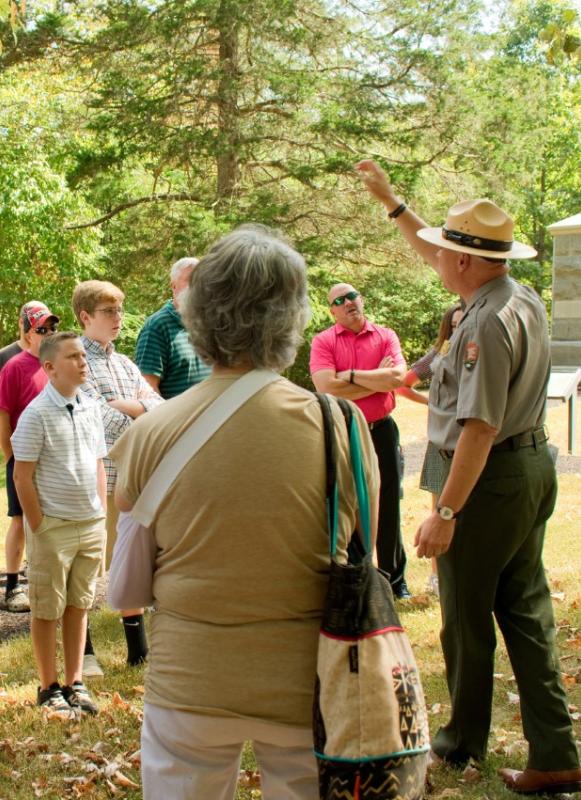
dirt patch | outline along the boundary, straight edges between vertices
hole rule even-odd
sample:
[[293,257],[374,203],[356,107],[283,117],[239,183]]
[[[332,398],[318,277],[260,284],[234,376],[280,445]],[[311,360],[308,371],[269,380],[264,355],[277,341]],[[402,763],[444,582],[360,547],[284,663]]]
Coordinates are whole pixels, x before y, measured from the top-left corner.
[[[13,613],[6,610],[4,602],[6,578],[5,574],[0,574],[0,644],[15,636],[28,634],[30,630],[30,612]],[[106,600],[107,583],[105,578],[99,580],[96,593],[95,606],[98,607],[104,604]],[[25,569],[21,578],[21,583],[27,586],[26,571]]]

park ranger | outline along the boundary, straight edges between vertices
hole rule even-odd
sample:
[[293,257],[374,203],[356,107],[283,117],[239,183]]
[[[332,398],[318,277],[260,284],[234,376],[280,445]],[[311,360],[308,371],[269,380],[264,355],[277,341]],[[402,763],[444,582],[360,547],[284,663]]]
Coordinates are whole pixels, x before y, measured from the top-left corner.
[[448,353],[434,363],[429,402],[429,438],[438,447],[443,460],[444,476],[437,508],[421,525],[415,537],[418,556],[438,557],[443,623],[441,637],[451,701],[451,717],[433,738],[433,759],[461,767],[471,758],[479,762],[485,755],[491,719],[495,638],[493,614],[503,634],[519,690],[523,728],[529,747],[528,765],[524,770],[500,769],[501,780],[513,791],[527,794],[581,791],[581,768],[554,647],[555,631],[551,600],[542,562],[545,525],[553,510],[556,494],[556,478],[543,424],[550,358],[546,316],[543,304],[533,290],[510,279],[507,258],[533,258],[535,249],[513,241],[513,223],[503,210],[489,200],[468,201],[452,206],[443,228],[430,228],[397,197],[385,173],[372,161],[362,161],[356,166],[367,190],[380,201],[407,241],[438,273],[445,287],[463,298],[467,305]]

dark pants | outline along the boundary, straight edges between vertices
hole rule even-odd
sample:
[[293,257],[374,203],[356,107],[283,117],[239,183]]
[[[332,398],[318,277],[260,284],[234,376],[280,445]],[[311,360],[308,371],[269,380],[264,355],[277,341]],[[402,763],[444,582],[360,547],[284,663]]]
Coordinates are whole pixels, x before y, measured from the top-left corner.
[[8,502],[8,511],[7,515],[10,517],[23,516],[23,513],[15,487],[13,475],[14,471],[14,466],[15,460],[13,455],[6,464],[6,486]]
[[555,630],[551,599],[542,561],[545,525],[553,510],[556,496],[556,476],[547,445],[491,454],[483,472],[466,505],[458,517],[451,547],[438,561],[443,624],[441,637],[451,702],[451,718],[447,725],[439,730],[432,745],[437,754],[452,762],[463,763],[470,757],[481,759],[485,756],[491,720],[495,642],[494,616],[503,635],[518,687],[524,735],[529,745],[529,767],[539,770],[565,770],[577,767],[579,762],[565,693],[560,681],[558,661],[555,650]]
[[395,591],[403,579],[406,562],[406,556],[401,535],[400,520],[400,496],[401,466],[399,450],[399,432],[395,421],[389,416],[370,432],[378,459],[381,482],[380,489],[377,543],[378,566],[390,575],[390,582]]

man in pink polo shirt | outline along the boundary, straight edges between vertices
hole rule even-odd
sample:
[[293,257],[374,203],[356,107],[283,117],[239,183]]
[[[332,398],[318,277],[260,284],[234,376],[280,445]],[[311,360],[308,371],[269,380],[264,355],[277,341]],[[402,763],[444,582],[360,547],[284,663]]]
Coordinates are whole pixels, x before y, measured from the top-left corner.
[[8,499],[8,515],[11,519],[5,542],[6,566],[6,588],[5,603],[8,611],[21,612],[30,610],[27,592],[19,582],[19,572],[24,552],[24,541],[23,514],[13,481],[14,459],[10,437],[16,428],[19,417],[28,404],[40,393],[48,381],[38,357],[40,345],[44,337],[56,331],[59,320],[44,304],[37,301],[31,301],[22,307],[20,315],[24,341],[27,348],[9,360],[0,373],[0,443],[6,463],[6,487]]
[[389,574],[394,596],[406,600],[410,595],[404,576],[406,560],[400,529],[400,489],[401,471],[399,451],[399,431],[391,415],[395,405],[394,389],[401,387],[406,371],[406,365],[397,336],[393,330],[373,324],[364,317],[362,296],[351,285],[342,283],[331,287],[328,297],[331,312],[337,324],[314,336],[311,347],[310,368],[312,379],[317,390],[353,401],[358,405],[367,420],[378,459],[381,478],[377,543],[378,566]]

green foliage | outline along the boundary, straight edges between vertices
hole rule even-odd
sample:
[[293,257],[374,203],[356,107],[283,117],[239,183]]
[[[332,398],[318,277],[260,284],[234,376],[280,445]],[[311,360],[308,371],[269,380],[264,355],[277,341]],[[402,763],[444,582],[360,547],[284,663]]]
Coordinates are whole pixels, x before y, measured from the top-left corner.
[[539,37],[547,46],[546,58],[548,63],[552,65],[559,65],[567,60],[581,60],[581,20],[576,9],[564,7],[558,9],[557,18],[550,22],[540,33]]
[[[538,248],[538,260],[514,265],[514,273],[546,296],[550,282],[551,241],[546,226],[578,211],[581,201],[581,87],[579,62],[566,57],[554,65],[547,62],[547,46],[576,32],[578,24],[567,4],[551,0],[502,1],[498,10],[498,29],[493,37],[480,32],[481,0],[436,0],[428,6],[418,0],[350,3],[327,0],[207,0],[55,3],[43,0],[28,6],[26,24],[14,40],[8,21],[0,32],[5,49],[0,58],[0,102],[4,111],[0,133],[1,225],[0,279],[5,290],[0,298],[0,342],[13,338],[16,307],[34,293],[54,304],[69,324],[68,298],[76,279],[104,276],[124,287],[130,314],[121,347],[130,353],[140,318],[158,308],[168,295],[167,268],[184,254],[200,255],[214,239],[240,222],[258,221],[284,230],[309,262],[315,316],[306,337],[327,323],[324,294],[337,275],[351,275],[365,291],[370,309],[386,308],[412,359],[428,344],[445,299],[430,295],[431,310],[413,304],[414,294],[436,291],[415,268],[416,260],[361,188],[351,166],[362,156],[374,157],[387,169],[399,193],[431,223],[441,223],[450,204],[468,196],[489,196],[515,215],[516,235]],[[307,356],[301,351],[297,373],[308,383]]]
[[46,119],[42,89],[18,80],[18,73],[14,72],[12,80],[4,80],[0,87],[0,103],[3,108],[3,126],[0,130],[0,274],[3,290],[0,296],[0,336],[2,340],[10,339],[16,332],[17,311],[21,304],[32,298],[41,299],[63,318],[63,325],[73,324],[69,301],[75,283],[93,272],[99,252],[99,231],[68,231],[63,227],[68,220],[93,211],[82,197],[71,192],[60,170],[58,146],[59,132],[52,127],[53,120]]

